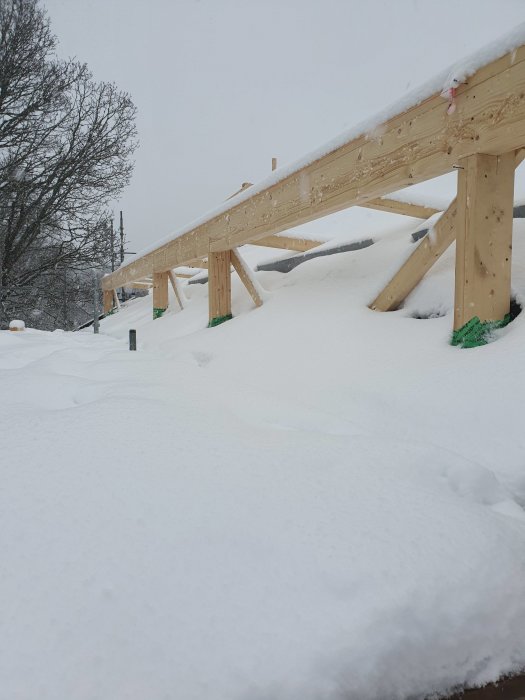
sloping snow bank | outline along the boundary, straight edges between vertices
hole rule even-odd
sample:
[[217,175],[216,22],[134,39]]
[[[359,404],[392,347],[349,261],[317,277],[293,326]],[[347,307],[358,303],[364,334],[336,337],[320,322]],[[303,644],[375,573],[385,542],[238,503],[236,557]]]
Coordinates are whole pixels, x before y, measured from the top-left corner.
[[[310,261],[287,274],[257,273],[269,297],[257,311],[234,275],[234,320],[207,330],[207,287],[187,286],[188,308],[151,322],[151,299],[139,299],[101,324],[104,335],[33,332],[0,334],[1,424],[3,452],[0,528],[2,559],[0,583],[0,677],[5,698],[153,700],[315,700],[415,698],[466,683],[484,683],[525,664],[525,445],[523,427],[525,313],[518,317],[490,346],[464,351],[449,346],[454,268],[449,250],[400,311],[388,314],[373,313],[365,307],[411,247],[409,232],[380,240],[368,249]],[[519,298],[525,297],[525,227],[519,223],[515,234],[514,285]],[[139,352],[126,351],[128,328],[138,329]]]

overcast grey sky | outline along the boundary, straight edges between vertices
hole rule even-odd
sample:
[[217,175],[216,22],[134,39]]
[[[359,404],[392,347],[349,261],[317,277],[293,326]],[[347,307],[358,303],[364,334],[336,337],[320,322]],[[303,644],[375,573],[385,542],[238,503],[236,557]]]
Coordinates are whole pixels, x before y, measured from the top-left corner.
[[60,43],[60,53],[87,62],[97,79],[112,81],[131,94],[138,108],[139,147],[133,181],[115,208],[124,209],[127,232],[133,251],[169,234],[222,201],[246,180],[255,182],[270,172],[272,155],[282,164],[295,159],[382,108],[456,60],[525,20],[525,0],[85,0],[43,0]]

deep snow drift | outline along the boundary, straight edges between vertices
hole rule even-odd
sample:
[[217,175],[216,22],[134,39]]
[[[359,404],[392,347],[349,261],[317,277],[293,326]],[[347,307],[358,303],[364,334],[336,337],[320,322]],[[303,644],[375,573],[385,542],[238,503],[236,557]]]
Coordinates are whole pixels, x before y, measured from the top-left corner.
[[[500,332],[495,343],[469,351],[450,347],[454,250],[448,251],[400,311],[381,315],[366,306],[411,248],[409,231],[384,237],[367,249],[309,261],[288,274],[256,273],[266,291],[264,307],[255,310],[235,274],[233,278],[233,321],[207,330],[207,286],[186,286],[187,308],[179,313],[174,302],[165,317],[152,322],[150,298],[138,299],[102,323],[101,333],[0,332],[1,423],[3,476],[0,496],[1,578],[0,674],[3,698],[41,699],[311,700],[408,698],[493,679],[525,666],[525,443],[523,424],[525,313]],[[519,299],[525,297],[525,225],[516,222],[513,284]],[[127,352],[127,329],[137,328],[139,352]]]

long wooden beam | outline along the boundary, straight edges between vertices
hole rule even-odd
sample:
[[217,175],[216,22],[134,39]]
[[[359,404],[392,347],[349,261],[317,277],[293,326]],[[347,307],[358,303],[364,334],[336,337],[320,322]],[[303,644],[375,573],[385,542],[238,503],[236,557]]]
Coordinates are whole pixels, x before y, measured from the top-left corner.
[[416,218],[427,219],[442,210],[426,206],[387,198],[378,198],[370,201],[359,206],[376,210],[392,213],[404,215]]
[[250,241],[250,245],[253,245],[288,250],[298,252],[304,252],[323,244],[325,241],[312,240],[299,238],[295,238],[290,236],[275,235],[262,238],[255,241]]
[[523,46],[480,69],[457,89],[455,113],[448,115],[446,103],[438,92],[416,105],[384,122],[376,132],[382,134],[376,138],[363,134],[346,142],[311,162],[307,160],[293,171],[276,182],[270,180],[267,186],[249,188],[244,197],[190,230],[102,279],[103,289],[123,286],[128,279],[139,278],[152,271],[161,272],[183,264],[188,261],[206,257],[212,252],[225,251],[355,205],[361,205],[373,199],[449,172],[460,159],[476,153],[498,154],[519,148],[525,143],[525,47]]
[[[422,279],[430,269],[455,240],[456,230],[457,202],[455,198],[449,207],[436,223],[431,234],[424,237],[414,251],[380,293],[370,305],[371,310],[388,311],[396,310]],[[515,158],[515,167],[517,168],[525,158],[525,148],[521,148],[516,151]]]

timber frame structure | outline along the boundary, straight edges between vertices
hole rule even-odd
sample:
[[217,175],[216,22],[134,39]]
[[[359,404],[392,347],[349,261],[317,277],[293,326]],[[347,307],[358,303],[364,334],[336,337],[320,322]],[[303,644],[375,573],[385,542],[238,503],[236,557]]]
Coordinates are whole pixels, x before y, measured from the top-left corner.
[[248,243],[295,249],[315,246],[318,242],[300,241],[281,235],[286,230],[352,206],[375,208],[425,218],[437,211],[385,198],[391,193],[458,169],[457,197],[439,220],[432,236],[425,236],[409,259],[369,307],[380,311],[395,310],[447,247],[457,239],[454,330],[461,333],[471,323],[504,323],[510,311],[510,279],[514,169],[523,158],[525,142],[525,45],[480,68],[454,91],[454,110],[449,109],[440,91],[388,119],[373,132],[379,136],[361,134],[289,170],[277,171],[258,185],[247,183],[218,210],[181,234],[102,278],[105,311],[112,309],[115,288],[153,287],[153,312],[159,316],[168,306],[168,282],[179,265],[209,268],[209,326],[231,318],[231,264],[243,272],[245,285],[251,278],[237,248]]

